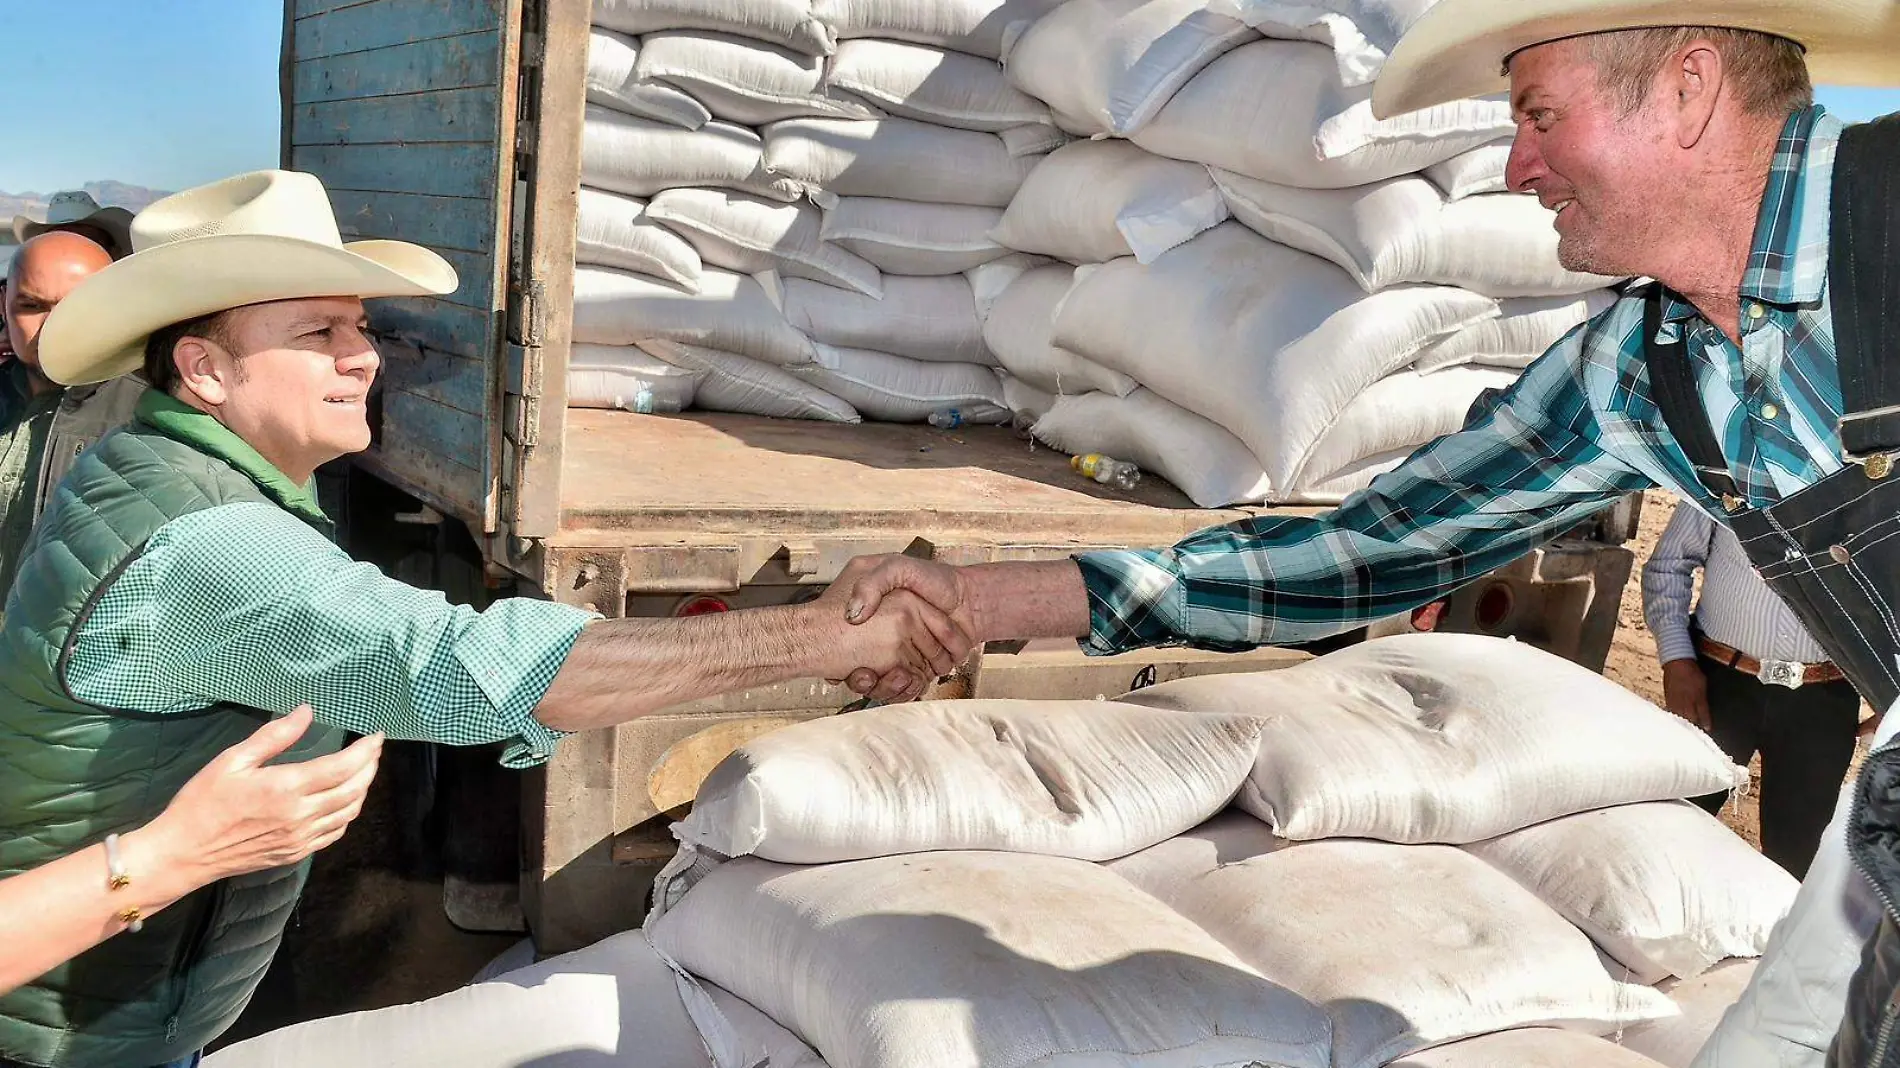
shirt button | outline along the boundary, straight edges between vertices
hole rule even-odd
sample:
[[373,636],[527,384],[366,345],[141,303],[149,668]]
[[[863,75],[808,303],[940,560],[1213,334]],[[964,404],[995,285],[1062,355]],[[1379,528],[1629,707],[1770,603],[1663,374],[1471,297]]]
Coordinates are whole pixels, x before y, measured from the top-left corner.
[[1751,303],[1747,306],[1747,313],[1750,319],[1761,319],[1765,314],[1765,309],[1758,303]]
[[1778,418],[1780,413],[1778,406],[1773,403],[1765,403],[1761,409],[1762,418],[1772,421]]
[[1836,544],[1828,550],[1829,556],[1838,564],[1845,565],[1849,563],[1851,559],[1851,554],[1849,550],[1842,545]]

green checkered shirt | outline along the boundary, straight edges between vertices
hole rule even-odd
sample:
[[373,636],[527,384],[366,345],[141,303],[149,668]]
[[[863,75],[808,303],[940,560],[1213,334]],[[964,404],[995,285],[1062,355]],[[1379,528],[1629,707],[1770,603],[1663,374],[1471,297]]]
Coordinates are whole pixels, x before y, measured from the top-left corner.
[[156,716],[188,714],[224,701],[281,714],[308,703],[320,720],[350,731],[458,745],[507,742],[503,763],[518,768],[546,761],[562,734],[539,724],[533,712],[592,614],[565,605],[522,598],[503,600],[483,611],[449,604],[443,595],[392,580],[370,565],[353,561],[298,512],[321,519],[314,501],[213,420],[160,397],[158,419],[190,422],[191,439],[210,439],[217,454],[262,485],[285,506],[248,502],[197,511],[164,525],[105,591],[75,637],[64,680],[75,699],[103,707]]
[[[1078,557],[1088,591],[1092,628],[1084,648],[1097,655],[1174,642],[1224,650],[1315,640],[1428,603],[1521,556],[1630,492],[1662,484],[1720,520],[1723,510],[1701,485],[1651,397],[1641,329],[1644,304],[1639,290],[1561,340],[1507,391],[1480,400],[1463,430],[1427,446],[1335,511],[1319,517],[1264,517],[1203,531],[1168,549],[1093,553]],[[1743,283],[1743,344],[1739,349],[1679,297],[1665,301],[1664,334],[1685,338],[1704,401],[1738,485],[1756,507],[1769,504],[1839,470],[1840,389],[1826,280],[1832,171],[1842,124],[1815,107],[1790,117],[1779,139]]]

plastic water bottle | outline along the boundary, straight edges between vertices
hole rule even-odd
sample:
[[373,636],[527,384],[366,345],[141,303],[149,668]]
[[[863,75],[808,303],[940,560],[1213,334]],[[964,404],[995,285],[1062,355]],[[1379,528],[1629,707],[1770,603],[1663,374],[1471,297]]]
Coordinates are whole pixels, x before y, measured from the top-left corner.
[[1103,485],[1111,485],[1125,492],[1135,490],[1143,475],[1136,464],[1095,453],[1073,456],[1070,464],[1074,471]]
[[933,427],[944,430],[952,430],[962,427],[964,423],[963,415],[959,409],[951,408],[931,413],[928,418],[928,423]]

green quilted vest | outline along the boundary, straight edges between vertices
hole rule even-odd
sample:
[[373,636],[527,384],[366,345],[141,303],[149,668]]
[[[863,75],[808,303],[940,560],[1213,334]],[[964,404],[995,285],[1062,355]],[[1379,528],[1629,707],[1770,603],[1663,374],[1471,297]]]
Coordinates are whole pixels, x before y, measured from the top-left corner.
[[[52,496],[21,560],[0,633],[0,860],[0,877],[18,874],[154,819],[191,776],[262,723],[267,714],[230,705],[163,717],[88,706],[66,692],[63,670],[69,641],[91,605],[166,522],[200,510],[242,502],[269,502],[292,511],[328,536],[329,524],[310,498],[217,422],[155,392],[139,401],[137,419],[80,456]],[[143,1068],[187,1056],[223,1032],[242,1012],[272,959],[307,872],[307,864],[229,879],[201,890],[148,919],[140,933],[123,932],[15,992],[0,997],[0,1058],[62,1068]],[[304,759],[339,748],[343,732],[315,727],[286,759]]]

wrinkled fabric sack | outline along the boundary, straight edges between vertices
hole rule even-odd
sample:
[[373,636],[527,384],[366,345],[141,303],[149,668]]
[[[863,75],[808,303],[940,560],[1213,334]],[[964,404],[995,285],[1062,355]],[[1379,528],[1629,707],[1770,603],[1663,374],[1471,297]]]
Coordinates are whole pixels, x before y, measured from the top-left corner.
[[1575,296],[1510,298],[1499,302],[1500,316],[1471,325],[1421,351],[1414,366],[1421,374],[1458,366],[1472,365],[1517,369],[1527,368],[1572,330],[1612,307],[1617,299],[1614,290],[1595,290]]
[[835,51],[836,39],[829,28],[813,16],[810,0],[592,0],[592,21],[598,26],[634,35],[680,30],[707,30],[724,32],[784,46],[813,55],[829,55]]
[[1468,847],[1471,852],[1523,884],[1585,933],[1644,984],[1655,984],[1667,978],[1694,979],[1725,959],[1760,957],[1773,928],[1791,909],[1799,883],[1700,807],[1681,801],[1620,806],[1561,818]]
[[639,48],[636,39],[608,30],[593,28],[590,33],[586,97],[587,102],[694,131],[711,119],[711,112],[703,105],[678,88],[643,82],[637,72]]
[[995,134],[953,129],[897,117],[873,121],[799,119],[773,124],[765,129],[765,168],[775,176],[793,182],[827,207],[831,197],[866,196],[1005,208],[1036,162],[1035,157],[1013,158],[1004,142]]
[[567,401],[569,406],[669,413],[693,406],[700,374],[673,366],[633,346],[614,346],[577,343],[570,346]]
[[659,339],[643,341],[640,348],[670,364],[698,375],[695,402],[701,409],[770,417],[845,423],[860,423],[860,415],[850,404],[788,373],[783,367],[741,355]]
[[823,86],[827,60],[782,47],[714,32],[682,31],[651,34],[642,40],[636,71],[642,80],[675,86],[701,102],[719,119],[747,127],[798,117],[874,118],[877,112],[861,103],[828,95]]
[[1444,193],[1448,200],[1455,201],[1471,196],[1509,191],[1506,176],[1512,141],[1507,138],[1499,142],[1479,147],[1424,169],[1422,174]]
[[1181,408],[1142,388],[1122,397],[1100,392],[1060,397],[1032,429],[1035,437],[1071,455],[1097,452],[1135,463],[1141,469],[1164,477],[1201,508],[1219,508],[1241,503],[1259,503],[1271,496],[1271,485],[1261,465],[1245,445],[1224,429]]
[[1411,1055],[1393,1063],[1389,1068],[1658,1068],[1656,1062],[1606,1040],[1563,1030],[1541,1029],[1523,1029],[1503,1032],[1471,1039]]
[[1134,378],[1051,344],[1057,312],[1073,285],[1075,270],[1066,264],[1049,264],[1021,273],[1002,291],[984,322],[983,335],[987,346],[1005,369],[1033,387],[1058,395],[1079,395],[1097,391],[1123,398],[1141,387]]
[[1131,255],[1144,264],[1228,219],[1228,205],[1205,167],[1155,156],[1123,140],[1078,141],[1049,154],[1030,174],[991,235],[1001,244],[1023,252],[1045,255],[1076,264],[1093,264]]
[[636,197],[648,197],[667,189],[689,187],[727,188],[789,202],[801,195],[798,183],[766,174],[763,165],[764,142],[750,129],[712,120],[695,131],[624,114],[592,103],[586,108],[582,144],[582,184]]
[[1054,123],[1047,105],[1012,86],[1000,65],[975,56],[898,41],[863,39],[844,42],[830,66],[826,84],[835,92],[850,94],[891,115],[961,129],[999,133],[1014,127]]
[[916,276],[937,276],[961,273],[1006,256],[1010,252],[988,235],[1004,213],[998,208],[934,204],[884,198],[844,197],[825,213],[821,231],[823,238],[853,253],[887,273]]
[[1257,724],[1228,714],[1192,717],[1098,701],[994,701],[930,702],[876,709],[796,725],[748,742],[713,770],[701,788],[694,809],[674,832],[684,843],[727,856],[752,855],[784,863],[813,864],[936,850],[994,850],[1104,860],[1134,852],[1198,825],[1227,804],[1253,767]]
[[887,422],[908,423],[923,422],[933,413],[955,411],[965,424],[995,424],[1009,421],[1001,382],[994,370],[986,365],[921,361],[876,351],[838,348],[819,343],[816,364],[792,369],[795,375],[852,404],[864,417]]
[[1437,0],[1212,0],[1211,9],[1235,15],[1267,36],[1279,39],[1311,41],[1325,44],[1334,50],[1342,85],[1355,87],[1372,85],[1397,42]]
[[1664,982],[1659,988],[1675,1002],[1681,1011],[1679,1016],[1634,1026],[1624,1032],[1619,1042],[1626,1048],[1651,1058],[1669,1068],[1688,1068],[1728,1010],[1736,1004],[1755,972],[1758,961],[1745,959],[1724,962],[1692,980]]
[[1195,1068],[1256,1063],[1291,1068],[1330,1068],[1328,1023],[1323,1012],[1258,975],[1202,930],[1112,873],[1082,861],[1014,853],[959,852],[923,854],[800,868],[745,857],[718,867],[649,926],[656,945],[691,971],[756,1005],[805,1040],[835,1068]]
[[580,267],[575,270],[573,340],[584,343],[625,345],[660,339],[718,349],[781,365],[811,363],[816,357],[810,340],[791,326],[755,279],[710,267],[703,269],[698,290],[690,294],[637,274],[601,267]]
[[1028,27],[1063,4],[1063,0],[904,0],[899,4],[888,0],[815,0],[814,10],[842,38],[884,38],[954,50],[993,60],[1000,60]]
[[1518,379],[1515,371],[1469,365],[1427,376],[1403,370],[1374,383],[1349,402],[1314,441],[1301,465],[1285,474],[1273,499],[1279,503],[1329,504],[1370,486],[1377,476],[1389,471],[1422,446],[1460,429],[1478,398],[1488,390],[1509,388]]
[[876,298],[802,279],[784,279],[773,286],[773,294],[790,323],[816,342],[843,348],[867,349],[927,361],[994,365],[995,361],[983,343],[981,322],[970,281],[960,274],[940,277],[886,276],[881,297]]
[[697,290],[703,263],[696,249],[678,234],[646,218],[647,201],[584,187],[579,190],[577,220],[576,265],[609,267],[654,276],[691,293]]
[[1518,641],[1449,633],[1401,635],[1367,642],[1285,670],[1178,680],[1123,696],[1119,702],[1207,714],[1254,715],[1263,721],[1260,760],[1239,798],[1240,807],[1266,821],[1280,836],[1297,840],[1356,837],[1403,843],[1471,844],[1563,816],[1623,804],[1692,797],[1739,788],[1748,779],[1703,732],[1577,664]]
[[730,1025],[750,1056],[764,1055],[759,1068],[829,1068],[814,1050],[795,1035],[756,1007],[723,989],[707,984],[704,988],[715,1006]]
[[822,212],[810,203],[790,204],[727,190],[693,188],[667,190],[655,196],[647,205],[644,217],[684,236],[705,263],[749,275],[769,271],[846,288],[874,298],[883,293],[881,272],[873,265],[845,249],[822,240]]

